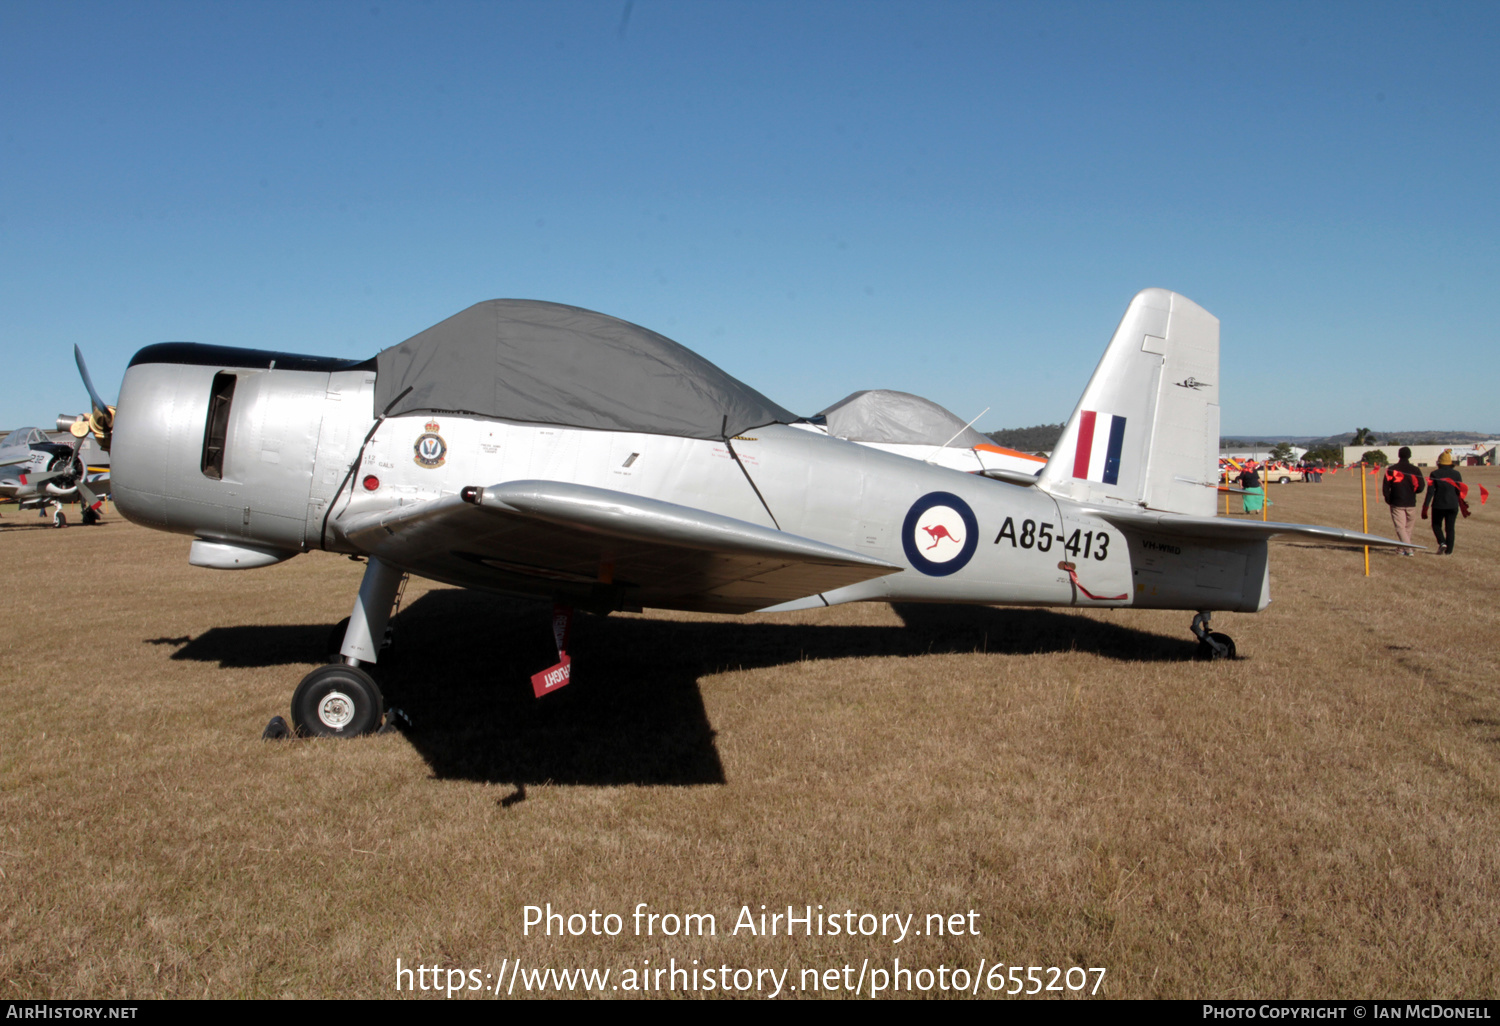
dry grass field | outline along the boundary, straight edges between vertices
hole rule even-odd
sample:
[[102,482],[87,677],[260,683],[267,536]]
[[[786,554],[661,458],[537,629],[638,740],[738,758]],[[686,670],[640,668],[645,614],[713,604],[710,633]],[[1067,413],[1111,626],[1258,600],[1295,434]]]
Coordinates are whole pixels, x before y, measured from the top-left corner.
[[[853,605],[812,613],[736,618],[664,613],[579,618],[572,686],[537,702],[526,678],[552,662],[547,608],[412,582],[395,626],[398,654],[376,674],[413,729],[349,742],[259,740],[301,677],[321,661],[328,627],[348,613],[362,566],[318,552],[270,569],[226,574],[187,566],[187,539],[138,529],[112,513],[103,526],[52,531],[33,516],[1,509],[0,800],[0,997],[396,997],[396,963],[495,974],[552,967],[623,970],[681,966],[789,970],[783,996],[805,996],[803,970],[992,966],[1107,967],[1100,994],[1115,997],[1491,997],[1500,986],[1500,501],[1459,524],[1455,556],[1372,554],[1368,579],[1358,549],[1273,542],[1273,605],[1262,614],[1216,617],[1242,654],[1235,663],[1194,663],[1188,613]],[[732,932],[741,906],[791,906],[860,913],[978,913],[962,936],[768,937]],[[1273,518],[1359,527],[1357,478],[1342,473],[1320,485],[1272,486]],[[523,935],[523,906],[549,904],[557,911],[622,915],[618,937]],[[643,901],[652,913],[714,913],[714,937],[636,936],[630,913]],[[1500,471],[1465,469],[1465,477],[1500,492]],[[1371,528],[1391,533],[1377,497]]]

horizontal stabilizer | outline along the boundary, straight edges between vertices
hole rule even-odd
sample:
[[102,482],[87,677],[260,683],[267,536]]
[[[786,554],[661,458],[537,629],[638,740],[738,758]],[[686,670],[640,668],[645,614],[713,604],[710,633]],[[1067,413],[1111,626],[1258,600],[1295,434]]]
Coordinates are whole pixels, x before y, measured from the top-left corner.
[[603,591],[618,596],[621,606],[664,606],[727,612],[754,610],[900,571],[900,566],[817,541],[706,511],[625,493],[564,482],[532,480],[464,489],[464,494],[369,514],[342,525],[346,537],[361,549],[397,566],[423,566],[423,575],[466,586],[584,600]]
[[1168,513],[1125,511],[1110,507],[1085,507],[1086,511],[1102,518],[1123,530],[1195,538],[1212,538],[1243,541],[1264,540],[1277,535],[1293,535],[1349,545],[1382,547],[1425,548],[1385,537],[1329,526],[1205,517]]

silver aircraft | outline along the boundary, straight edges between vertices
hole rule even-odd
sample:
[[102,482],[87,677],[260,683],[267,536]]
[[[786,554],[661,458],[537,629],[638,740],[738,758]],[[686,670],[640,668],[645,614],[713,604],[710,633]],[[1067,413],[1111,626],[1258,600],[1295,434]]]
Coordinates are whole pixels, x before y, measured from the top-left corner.
[[1259,611],[1269,603],[1268,538],[1289,533],[1370,546],[1397,542],[1334,528],[1215,517],[1219,423],[1219,322],[1180,294],[1152,288],[1134,297],[1052,455],[1039,474],[1000,470],[966,473],[832,437],[664,336],[603,314],[541,301],[497,300],[480,303],[364,362],[174,342],[137,352],[126,372],[113,422],[91,385],[95,425],[112,444],[114,501],[130,521],[191,536],[190,563],[217,569],[261,568],[315,548],[364,557],[366,569],[335,661],[306,675],[292,696],[292,723],[304,734],[350,736],[379,728],[385,713],[372,672],[400,582],[408,573],[455,585],[552,599],[559,664],[532,679],[538,697],[568,682],[567,625],[572,608],[600,613],[649,607],[734,613],[802,609],[858,600],[1189,610],[1202,657],[1233,657],[1233,641],[1209,628],[1212,611]]
[[74,440],[72,445],[55,442],[40,428],[30,427],[13,430],[0,440],[0,503],[14,502],[23,510],[37,509],[43,518],[51,511],[53,527],[62,528],[68,523],[62,506],[75,502],[80,505],[82,522],[86,525],[96,524],[109,486],[107,473],[91,472],[84,460],[82,451],[89,434],[87,421],[66,416],[58,418],[58,430],[72,432]]

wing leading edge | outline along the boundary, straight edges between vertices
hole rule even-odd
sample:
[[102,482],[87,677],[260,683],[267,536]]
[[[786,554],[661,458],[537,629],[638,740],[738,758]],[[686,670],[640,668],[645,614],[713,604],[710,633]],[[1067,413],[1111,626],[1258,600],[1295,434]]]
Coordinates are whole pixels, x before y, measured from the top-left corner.
[[900,571],[900,566],[817,541],[702,510],[611,490],[562,482],[535,480],[466,488],[461,494],[362,516],[343,525],[347,538],[361,549],[389,563],[426,576],[469,587],[567,597],[580,604],[672,608],[743,613]]

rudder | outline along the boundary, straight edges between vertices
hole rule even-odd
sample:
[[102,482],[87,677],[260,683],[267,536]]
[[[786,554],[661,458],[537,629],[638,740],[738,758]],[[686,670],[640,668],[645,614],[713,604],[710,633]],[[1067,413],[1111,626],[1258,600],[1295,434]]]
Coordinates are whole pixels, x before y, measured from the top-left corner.
[[1219,321],[1191,300],[1165,289],[1147,289],[1135,295],[1039,479],[1039,486],[1050,493],[1078,501],[1210,516],[1215,510],[1219,436]]

